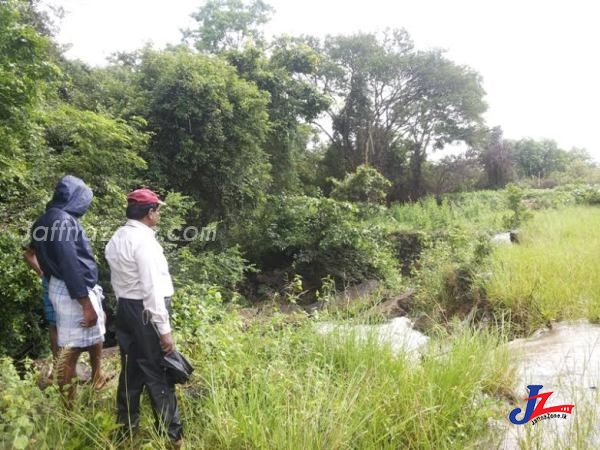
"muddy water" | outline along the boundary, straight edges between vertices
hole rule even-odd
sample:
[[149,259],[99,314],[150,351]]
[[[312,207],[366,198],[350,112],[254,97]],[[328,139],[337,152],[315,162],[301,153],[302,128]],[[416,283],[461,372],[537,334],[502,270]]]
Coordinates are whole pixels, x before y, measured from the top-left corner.
[[[508,419],[508,411],[503,423],[504,436],[501,448],[507,449],[532,448],[561,449],[600,449],[600,409],[598,405],[600,385],[600,326],[583,322],[554,324],[551,329],[539,332],[531,338],[516,340],[508,344],[517,370],[517,382],[515,393],[523,398],[529,397],[527,385],[543,385],[540,393],[554,391],[546,403],[546,407],[567,404],[575,404],[574,412],[565,419],[552,419],[540,421],[535,424],[514,425]],[[517,406],[524,410],[526,401],[522,401]],[[524,417],[522,412],[516,419]]]
[[[515,405],[506,405],[506,413],[503,417],[491,418],[499,433],[498,443],[488,448],[512,450],[519,449],[600,449],[600,326],[583,322],[554,324],[551,329],[543,330],[526,339],[518,339],[508,344],[511,357],[516,369],[516,379],[515,394],[522,399],[529,397],[528,385],[542,385],[541,393],[553,391],[546,403],[546,408],[570,403],[576,406],[567,418],[541,420],[534,424],[530,422],[520,425],[512,424],[507,417],[513,408],[522,408],[516,419],[523,419],[526,403],[523,399]],[[412,328],[411,321],[404,317],[393,319],[387,324],[350,326],[322,323],[317,330],[322,333],[340,332],[352,334],[359,337],[374,336],[379,342],[391,345],[392,349],[397,352],[403,351],[416,356],[419,351],[425,351],[428,338]]]
[[407,353],[416,355],[418,350],[428,342],[429,338],[421,333],[412,328],[412,322],[406,317],[394,318],[387,323],[375,325],[336,325],[329,323],[321,323],[318,327],[318,332],[325,334],[330,333],[334,331],[342,334],[351,333],[359,338],[366,339],[373,336],[379,343],[389,345],[393,352],[397,353],[402,351]]

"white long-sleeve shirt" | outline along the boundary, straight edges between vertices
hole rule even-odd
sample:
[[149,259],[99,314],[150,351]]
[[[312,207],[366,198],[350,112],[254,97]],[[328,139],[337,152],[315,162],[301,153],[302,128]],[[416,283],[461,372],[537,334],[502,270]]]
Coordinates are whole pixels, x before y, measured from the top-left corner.
[[154,230],[140,221],[130,219],[116,231],[106,246],[105,255],[111,269],[111,282],[116,298],[143,299],[144,308],[151,312],[152,319],[161,335],[171,332],[169,315],[163,298],[173,296],[174,290],[167,263],[162,247],[156,239]]

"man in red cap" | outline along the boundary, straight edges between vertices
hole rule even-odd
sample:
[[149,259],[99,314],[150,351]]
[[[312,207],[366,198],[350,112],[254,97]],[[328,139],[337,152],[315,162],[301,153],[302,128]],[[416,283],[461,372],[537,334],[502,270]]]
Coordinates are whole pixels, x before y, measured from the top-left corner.
[[139,426],[140,397],[145,386],[150,396],[156,419],[155,425],[159,431],[165,432],[176,448],[181,446],[183,429],[178,411],[174,385],[167,377],[161,363],[162,355],[170,353],[175,347],[171,332],[170,319],[170,303],[174,290],[166,259],[153,229],[160,219],[160,207],[164,204],[151,189],[142,188],[129,192],[126,213],[127,223],[116,231],[106,246],[105,255],[111,269],[111,283],[118,302],[116,316],[116,335],[121,355],[121,369],[117,392],[118,422],[126,433],[134,431]]

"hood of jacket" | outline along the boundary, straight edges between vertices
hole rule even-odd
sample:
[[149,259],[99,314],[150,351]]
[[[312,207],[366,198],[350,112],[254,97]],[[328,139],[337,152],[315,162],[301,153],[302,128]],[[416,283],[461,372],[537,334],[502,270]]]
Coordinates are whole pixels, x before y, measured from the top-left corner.
[[80,179],[71,175],[67,175],[60,179],[56,186],[52,200],[47,204],[47,209],[52,208],[60,209],[78,218],[84,215],[91,203],[93,198],[93,191]]

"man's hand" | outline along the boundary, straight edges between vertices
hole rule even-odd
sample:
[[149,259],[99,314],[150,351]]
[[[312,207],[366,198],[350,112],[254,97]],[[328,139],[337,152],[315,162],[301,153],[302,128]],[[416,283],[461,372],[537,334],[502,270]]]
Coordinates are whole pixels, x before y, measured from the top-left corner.
[[173,338],[171,333],[167,333],[160,336],[160,345],[161,349],[164,354],[167,354],[171,352],[175,349],[175,346]]
[[87,328],[96,325],[98,317],[96,312],[89,298],[90,297],[79,298],[78,301],[81,305],[83,309],[83,314],[84,318],[80,323],[81,326]]

